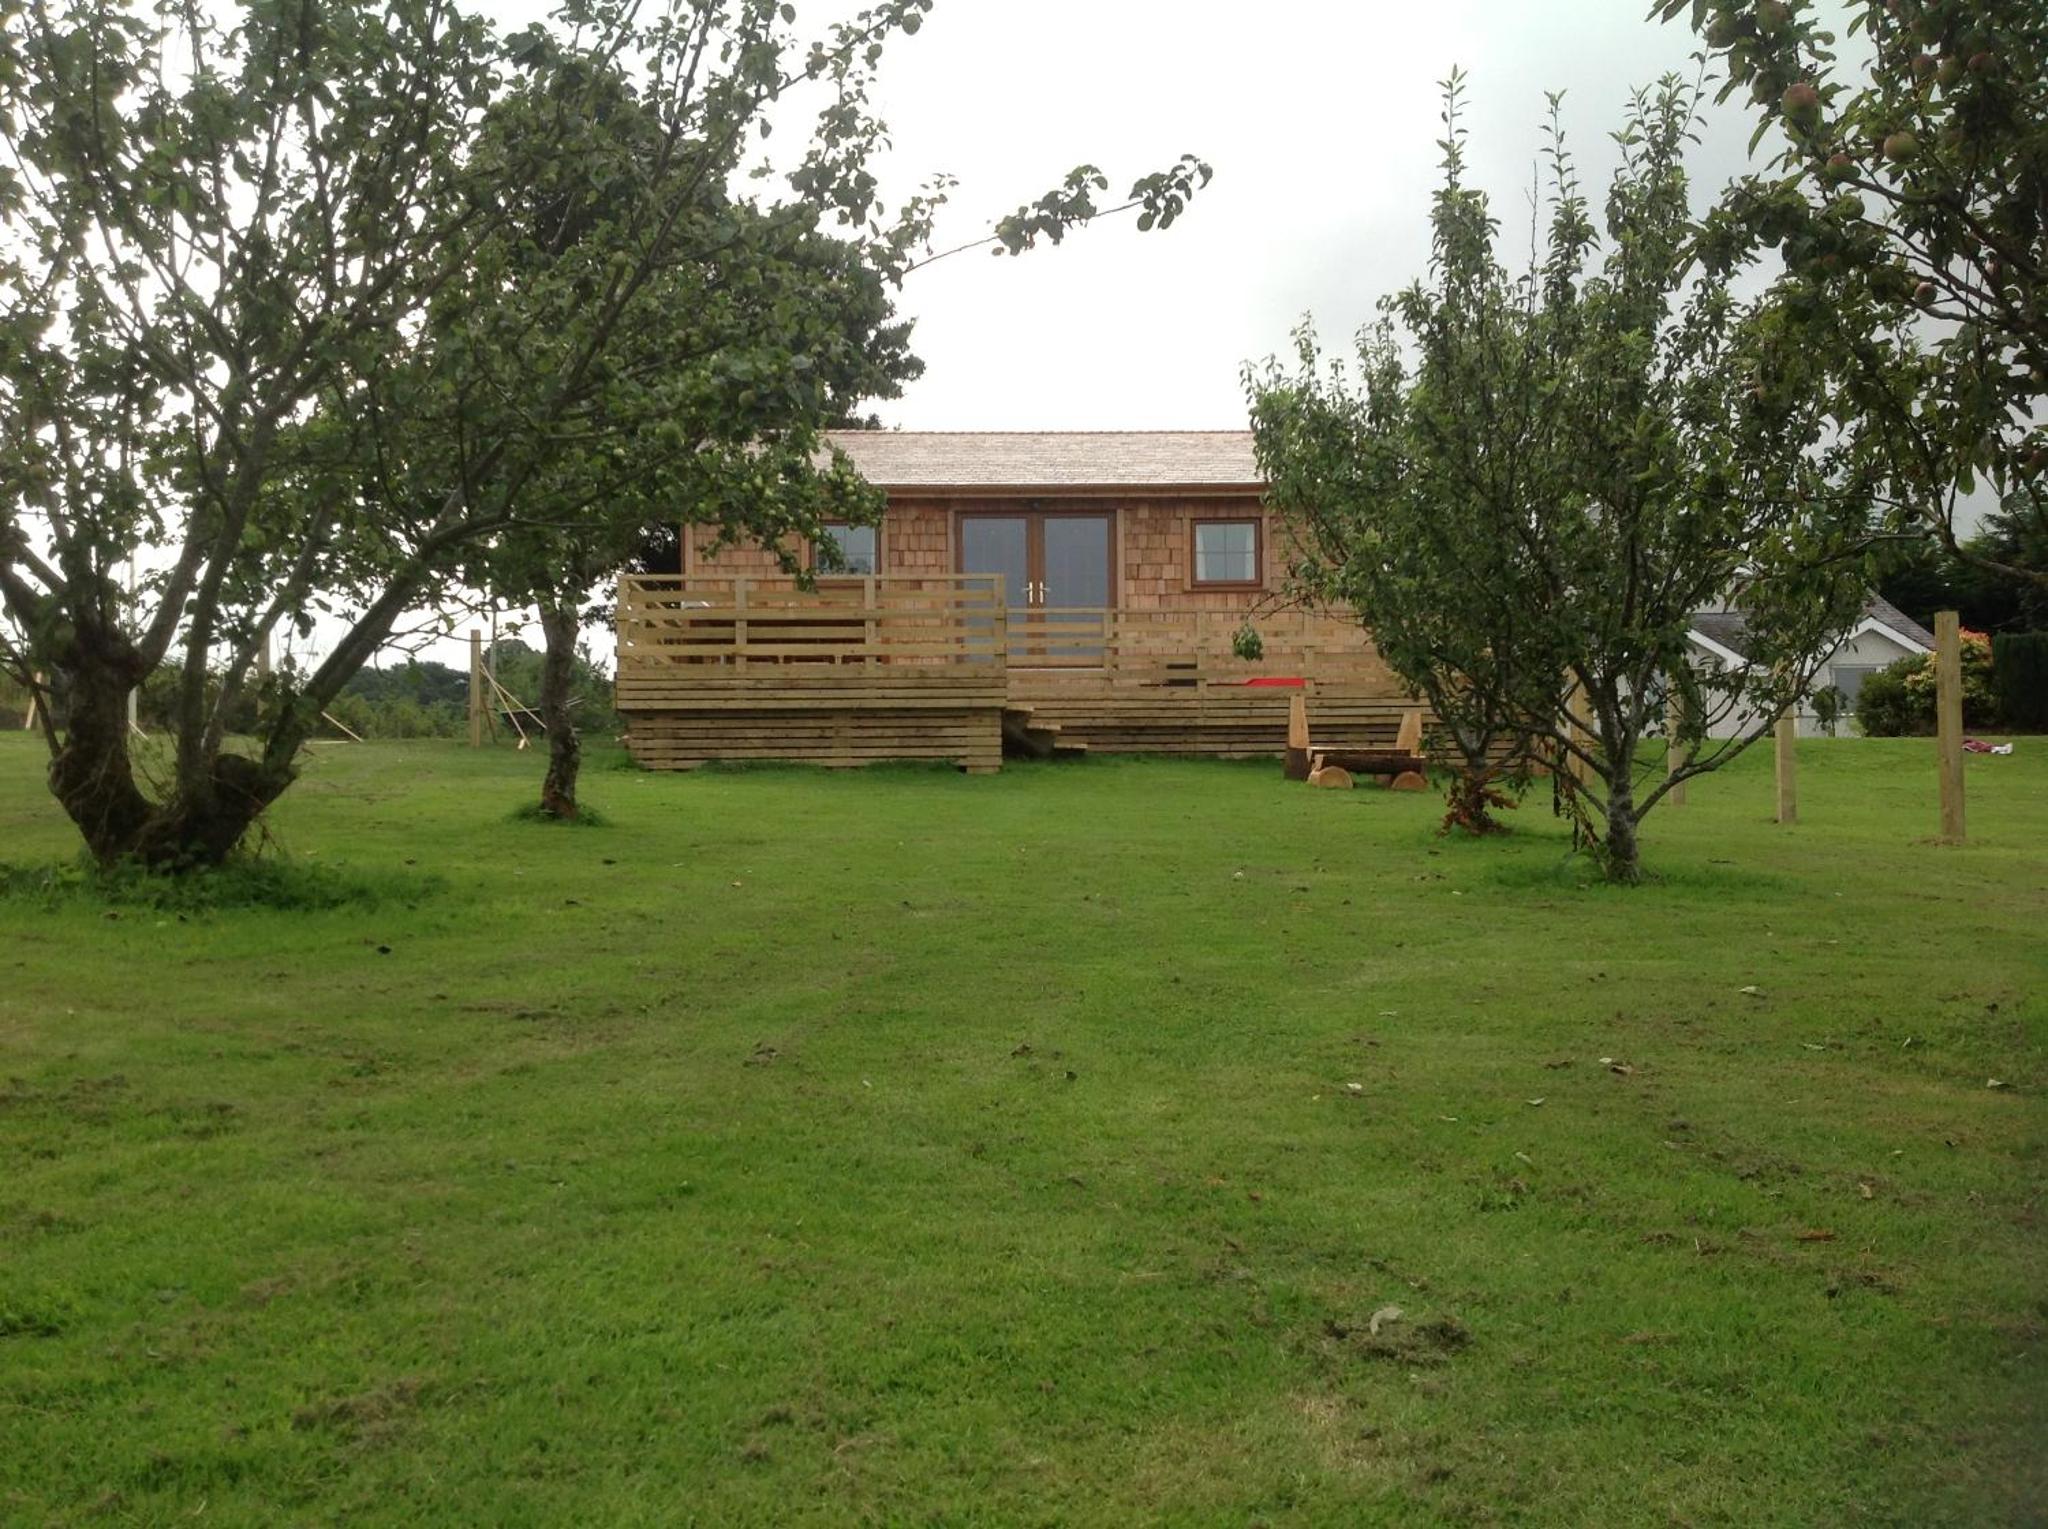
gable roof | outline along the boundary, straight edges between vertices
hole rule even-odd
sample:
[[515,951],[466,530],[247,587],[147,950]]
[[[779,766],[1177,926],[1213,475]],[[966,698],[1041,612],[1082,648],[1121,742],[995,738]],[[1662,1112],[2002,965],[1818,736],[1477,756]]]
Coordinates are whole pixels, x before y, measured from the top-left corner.
[[1866,616],[1927,651],[1932,651],[1935,646],[1935,635],[1880,596],[1873,595],[1866,608]]
[[938,432],[934,431],[843,430],[829,432],[828,439],[848,454],[866,480],[886,490],[985,492],[1118,490],[1131,488],[1256,492],[1263,489],[1249,431]]
[[[1935,644],[1934,635],[1881,597],[1873,594],[1866,603],[1863,619],[1843,637],[1844,642],[1874,627],[1901,644],[1931,653]],[[1725,657],[1744,661],[1749,656],[1746,644],[1746,617],[1742,611],[1696,612],[1692,619],[1690,634],[1694,641]]]

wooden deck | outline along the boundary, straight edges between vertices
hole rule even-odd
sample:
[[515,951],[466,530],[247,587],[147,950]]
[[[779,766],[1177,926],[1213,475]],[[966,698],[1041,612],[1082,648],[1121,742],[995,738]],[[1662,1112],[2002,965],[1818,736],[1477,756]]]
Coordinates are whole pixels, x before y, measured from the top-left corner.
[[1231,646],[1244,617],[1228,611],[1011,609],[992,575],[833,579],[806,593],[787,580],[632,575],[620,583],[617,699],[634,758],[653,768],[688,768],[711,760],[782,759],[846,766],[886,759],[945,759],[973,772],[1000,768],[1006,712],[1015,738],[1027,733],[1051,749],[1254,756],[1282,753],[1290,694],[1306,692],[1319,745],[1358,749],[1390,747],[1408,702],[1377,657],[1358,622],[1342,615],[1287,610],[1255,621],[1265,648],[1259,660],[1238,659]]

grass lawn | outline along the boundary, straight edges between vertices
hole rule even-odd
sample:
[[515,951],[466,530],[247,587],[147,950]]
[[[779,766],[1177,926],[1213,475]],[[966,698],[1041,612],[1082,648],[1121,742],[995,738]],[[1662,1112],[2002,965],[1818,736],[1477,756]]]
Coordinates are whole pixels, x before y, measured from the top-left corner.
[[[24,892],[0,898],[0,1522],[211,1523],[1993,1523],[2040,1522],[2048,1496],[2048,1243],[2042,1224],[2048,1083],[2048,739],[1969,763],[1971,843],[1939,848],[1930,742],[1803,743],[1800,826],[1777,828],[1764,750],[1649,820],[1650,887],[1588,888],[1543,799],[1501,843],[1438,842],[1433,797],[1289,788],[1274,765],[1092,760],[967,779],[945,771],[633,773],[598,751],[585,790],[611,821],[584,831],[508,821],[538,777],[532,757],[433,745],[325,746],[272,825],[282,846],[384,894],[333,909],[175,911]],[[0,860],[50,864],[74,853],[29,739],[0,738]]]

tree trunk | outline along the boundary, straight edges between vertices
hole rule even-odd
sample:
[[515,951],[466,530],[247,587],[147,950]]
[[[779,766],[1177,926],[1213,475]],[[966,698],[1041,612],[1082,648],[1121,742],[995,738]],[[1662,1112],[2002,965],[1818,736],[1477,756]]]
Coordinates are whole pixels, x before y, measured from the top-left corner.
[[580,745],[570,704],[576,648],[580,627],[577,605],[573,600],[565,603],[542,603],[541,620],[545,641],[538,707],[548,741],[549,761],[541,791],[540,806],[543,813],[562,820],[574,820],[578,815],[576,788],[580,765]]
[[1606,879],[1612,883],[1633,885],[1641,882],[1642,878],[1638,832],[1638,816],[1633,798],[1632,764],[1625,761],[1609,777],[1604,832],[1599,842],[1598,854]]
[[160,872],[218,865],[229,857],[261,814],[290,783],[296,772],[291,768],[206,747],[181,758],[168,793],[160,802],[144,792],[136,780],[125,701],[134,682],[130,650],[101,653],[88,648],[82,638],[65,673],[65,703],[61,741],[52,754],[49,776],[54,795],[78,827],[94,860],[104,866],[130,860]]
[[133,852],[156,809],[135,781],[125,700],[131,685],[119,665],[101,660],[95,655],[53,674],[63,704],[49,769],[51,791],[80,831],[94,860],[105,865]]

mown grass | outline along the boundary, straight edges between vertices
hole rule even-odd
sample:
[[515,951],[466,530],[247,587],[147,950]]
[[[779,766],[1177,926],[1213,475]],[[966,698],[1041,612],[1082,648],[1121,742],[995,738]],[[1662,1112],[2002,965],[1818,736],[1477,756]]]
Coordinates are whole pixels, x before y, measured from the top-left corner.
[[[916,769],[643,775],[594,767],[585,786],[608,823],[576,834],[507,819],[536,783],[532,758],[442,745],[326,746],[272,825],[283,849],[360,895],[319,907],[163,906],[20,882],[0,900],[0,1521],[249,1523],[1971,1523],[2040,1521],[2044,1470],[2043,979],[2048,976],[2048,742],[1970,764],[1972,842],[1937,847],[1929,744],[1805,743],[1800,826],[1771,824],[1768,760],[1752,759],[1649,822],[1650,887],[1593,887],[1540,802],[1501,843],[1439,842],[1432,798],[1286,787],[1274,766],[1091,760],[972,778]],[[0,860],[48,868],[74,852],[28,743],[0,740]]]

